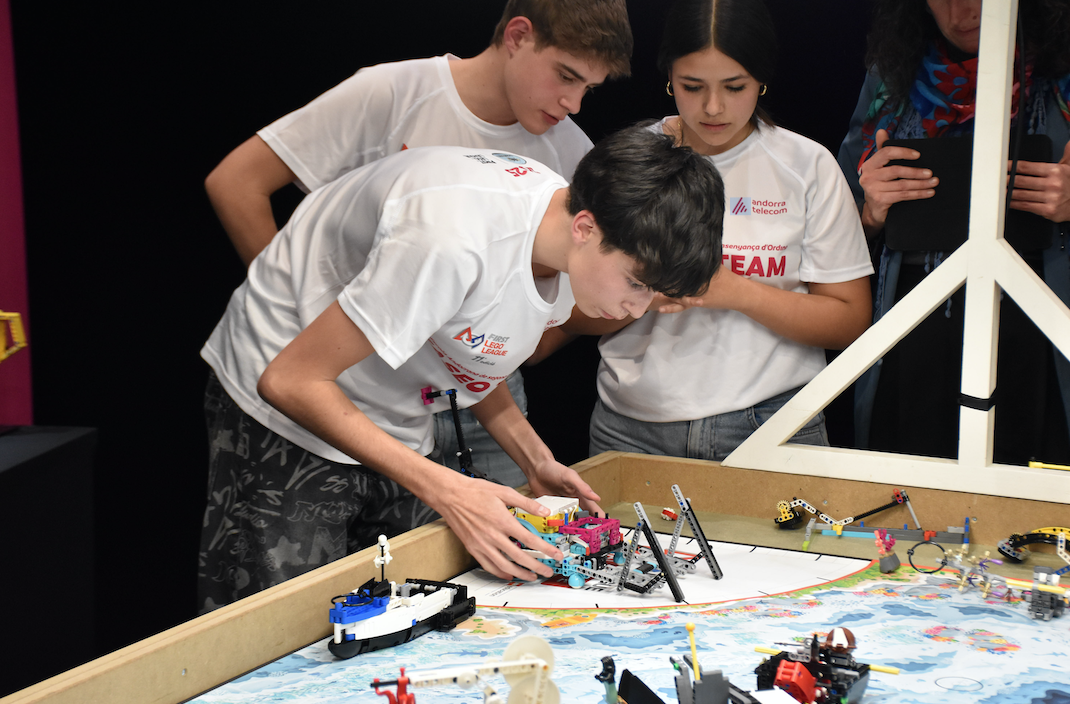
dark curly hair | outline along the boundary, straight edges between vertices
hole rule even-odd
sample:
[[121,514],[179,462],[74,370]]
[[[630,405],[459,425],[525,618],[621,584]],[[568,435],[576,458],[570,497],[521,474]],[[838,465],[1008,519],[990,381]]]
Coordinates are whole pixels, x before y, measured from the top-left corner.
[[[875,0],[866,58],[867,68],[874,69],[888,87],[893,103],[902,103],[907,100],[919,66],[929,43],[941,35],[925,0]],[[1026,41],[1026,53],[1034,60],[1034,75],[1055,78],[1070,73],[1070,0],[1024,0],[1018,5]]]

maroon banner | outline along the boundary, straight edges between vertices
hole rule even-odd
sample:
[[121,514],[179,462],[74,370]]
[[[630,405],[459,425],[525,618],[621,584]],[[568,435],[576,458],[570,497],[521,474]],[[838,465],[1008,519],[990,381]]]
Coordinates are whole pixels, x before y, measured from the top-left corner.
[[[0,0],[0,311],[20,314],[23,328],[29,341],[29,326],[23,207],[14,63],[9,0]],[[31,371],[29,349],[22,349],[0,362],[0,425],[32,425]],[[9,329],[0,343],[5,350],[13,345]]]

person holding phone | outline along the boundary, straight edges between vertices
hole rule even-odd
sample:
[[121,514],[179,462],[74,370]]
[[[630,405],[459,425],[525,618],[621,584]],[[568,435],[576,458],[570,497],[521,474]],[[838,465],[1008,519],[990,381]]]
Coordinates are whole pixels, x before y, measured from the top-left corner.
[[[973,132],[982,0],[876,0],[867,54],[868,73],[837,160],[852,187],[875,258],[879,259],[874,319],[878,319],[951,253],[940,249],[897,251],[885,246],[881,236],[890,208],[901,202],[931,198],[940,190],[940,174],[905,164],[920,158],[919,150],[885,144],[890,139],[929,139],[969,135]],[[1046,134],[1052,141],[1051,163],[1019,161],[1010,207],[1041,216],[1051,222],[1052,243],[1049,249],[1019,252],[1065,302],[1070,300],[1070,271],[1066,224],[1070,217],[1070,155],[1067,100],[1070,93],[1070,0],[1039,0],[1019,5],[1026,46],[1017,46],[1011,107],[1012,125],[1024,119],[1027,134]],[[864,448],[930,456],[957,457],[964,290],[957,291],[856,383],[855,443]],[[995,451],[996,462],[1023,463],[1033,457],[1061,457],[1064,462],[1070,454],[1065,418],[1070,417],[1070,365],[1008,297],[1001,308]],[[1018,78],[1022,60],[1026,78],[1024,86]]]

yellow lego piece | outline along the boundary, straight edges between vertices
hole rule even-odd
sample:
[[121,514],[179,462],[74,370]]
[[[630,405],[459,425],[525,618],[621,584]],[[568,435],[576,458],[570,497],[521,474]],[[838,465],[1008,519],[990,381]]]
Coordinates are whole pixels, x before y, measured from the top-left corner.
[[511,509],[514,515],[530,524],[537,532],[546,534],[558,532],[558,527],[548,525],[548,521],[553,520],[565,521],[571,523],[579,509],[578,500],[571,497],[564,497],[544,496],[537,497],[536,501],[550,509],[551,514],[545,517],[538,516],[516,509]]
[[[27,346],[27,344],[22,324],[21,317],[18,313],[8,313],[0,310],[0,361],[5,360],[17,351]],[[8,334],[9,329],[12,343],[11,347],[7,346]]]

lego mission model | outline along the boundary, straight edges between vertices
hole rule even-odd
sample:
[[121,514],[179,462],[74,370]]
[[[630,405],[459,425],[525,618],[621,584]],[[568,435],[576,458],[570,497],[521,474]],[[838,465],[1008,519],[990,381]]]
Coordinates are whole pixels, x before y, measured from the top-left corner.
[[[1029,617],[1040,620],[1050,620],[1063,614],[1068,604],[1067,589],[1059,585],[1060,575],[1070,570],[1070,556],[1065,547],[1065,533],[1057,533],[1055,540],[1058,554],[1068,563],[1066,567],[1058,570],[1043,566],[1035,566],[1032,582],[988,573],[990,564],[1002,564],[1002,560],[991,558],[987,551],[982,555],[969,555],[969,543],[965,544],[962,549],[950,553],[934,541],[924,541],[907,550],[911,566],[918,572],[926,574],[935,574],[946,568],[959,571],[958,577],[953,577],[961,592],[969,588],[978,588],[985,599],[991,594],[1008,600],[1014,587],[1018,589],[1029,606]],[[932,568],[919,567],[914,563],[915,552],[923,546],[927,546],[939,554],[938,566]],[[1008,555],[1006,546],[1001,543],[999,551],[1012,560],[1024,559],[1024,554]]]
[[[546,641],[536,636],[523,636],[512,642],[504,652],[502,661],[490,659],[481,662],[455,665],[406,673],[405,668],[401,668],[401,675],[395,680],[381,681],[377,678],[370,684],[377,694],[386,697],[388,704],[416,704],[415,694],[409,692],[408,688],[455,686],[465,689],[476,687],[483,691],[483,704],[560,704],[560,692],[550,677],[553,671],[554,659],[552,650]],[[502,698],[493,684],[486,679],[493,675],[503,675],[511,689],[507,699]],[[396,686],[396,691],[386,690],[387,686]]]
[[[543,518],[513,508],[513,513],[521,524],[534,536],[558,548],[565,556],[557,562],[538,551],[527,549],[528,553],[567,579],[569,586],[581,589],[590,579],[620,590],[626,589],[644,594],[666,582],[676,602],[683,602],[684,596],[676,577],[697,571],[696,562],[704,558],[714,579],[721,579],[722,572],[688,500],[684,498],[677,484],[672,489],[680,508],[670,546],[663,552],[642,505],[633,504],[639,521],[628,542],[623,540],[618,519],[593,516],[579,509],[579,502],[575,498],[547,496],[536,498],[538,502],[550,509],[550,516]],[[688,522],[694,538],[700,549],[700,554],[686,558],[677,556],[676,550],[684,521]],[[646,537],[649,547],[638,544],[640,534]]]
[[[564,555],[562,561],[555,561],[538,551],[526,549],[528,553],[566,579],[571,588],[582,588],[589,580],[646,594],[663,582],[667,584],[676,602],[683,602],[684,596],[676,577],[696,570],[697,556],[685,559],[676,556],[676,546],[686,519],[715,580],[723,576],[688,499],[684,498],[677,484],[671,488],[680,509],[679,513],[666,509],[661,514],[664,519],[677,521],[669,550],[662,551],[644,509],[640,503],[633,504],[639,520],[630,542],[623,544],[619,520],[595,516],[579,509],[579,502],[575,498],[546,496],[535,499],[551,510],[546,519],[513,508],[512,513],[527,530],[539,539],[557,547]],[[467,446],[459,416],[455,389],[437,391],[429,386],[421,389],[421,400],[426,406],[443,395],[449,399],[459,448],[457,455],[461,473],[472,477],[494,481],[472,466],[471,450]],[[650,547],[639,545],[639,533],[644,535]]]
[[[773,656],[756,667],[757,685],[755,691],[747,691],[731,683],[721,670],[700,668],[694,634],[694,623],[686,624],[691,652],[679,660],[669,657],[675,672],[675,687],[678,704],[838,704],[859,704],[868,683],[870,671],[898,674],[898,669],[858,663],[851,653],[855,646],[854,635],[847,629],[837,627],[828,632],[823,642],[818,634],[803,639],[801,644],[786,644],[785,650],[760,647],[755,650]],[[607,704],[665,704],[664,700],[628,670],[623,670],[618,687],[615,681],[615,666],[612,657],[603,657],[602,661],[603,671],[594,677],[605,685]]]
[[896,675],[899,670],[856,662],[852,652],[856,646],[855,637],[849,629],[837,627],[829,631],[823,642],[817,634],[803,639],[801,644],[790,644],[786,650],[779,651],[766,648],[755,649],[771,656],[756,668],[758,690],[777,688],[783,689],[799,702],[854,704],[860,703],[872,670]]
[[386,537],[381,535],[379,541],[380,554],[373,563],[382,570],[380,580],[370,580],[353,592],[333,598],[328,618],[334,627],[334,635],[328,644],[328,650],[338,658],[347,659],[362,653],[395,646],[407,642],[434,630],[449,630],[475,614],[475,597],[467,597],[467,587],[450,583],[411,579],[400,585],[385,579],[385,566],[392,559]]

